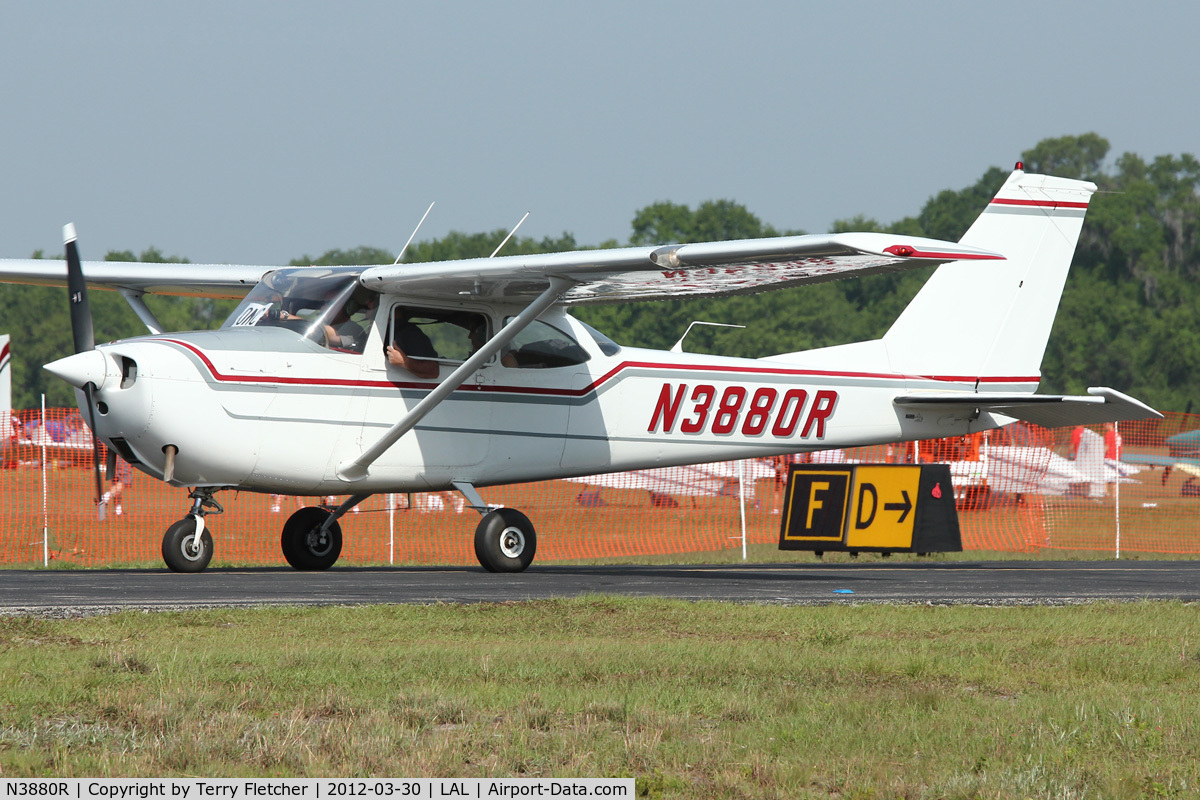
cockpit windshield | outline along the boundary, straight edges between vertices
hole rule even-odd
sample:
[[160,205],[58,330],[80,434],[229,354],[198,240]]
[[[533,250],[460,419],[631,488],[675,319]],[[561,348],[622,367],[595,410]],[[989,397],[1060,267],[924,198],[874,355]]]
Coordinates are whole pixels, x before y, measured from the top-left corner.
[[363,351],[378,306],[379,294],[358,285],[359,269],[320,269],[306,268],[278,270],[267,274],[225,321],[221,328],[260,326],[284,327],[331,349],[359,353]]

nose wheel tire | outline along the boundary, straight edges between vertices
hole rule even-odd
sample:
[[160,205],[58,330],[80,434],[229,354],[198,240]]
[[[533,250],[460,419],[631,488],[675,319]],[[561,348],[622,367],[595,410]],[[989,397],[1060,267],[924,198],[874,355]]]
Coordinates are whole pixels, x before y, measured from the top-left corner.
[[533,560],[536,549],[536,535],[533,525],[523,513],[511,508],[500,508],[490,512],[483,517],[476,530],[474,543],[477,560],[488,572],[520,572],[526,569]]
[[195,573],[205,570],[211,559],[214,551],[213,540],[207,527],[196,540],[197,517],[188,516],[171,525],[164,535],[162,543],[162,556],[167,567],[174,572]]
[[326,509],[313,506],[300,509],[289,518],[284,526],[281,537],[281,547],[284,557],[293,568],[303,571],[316,571],[328,569],[338,560],[342,546],[342,533],[339,524],[334,520],[324,532],[320,529],[331,513]]

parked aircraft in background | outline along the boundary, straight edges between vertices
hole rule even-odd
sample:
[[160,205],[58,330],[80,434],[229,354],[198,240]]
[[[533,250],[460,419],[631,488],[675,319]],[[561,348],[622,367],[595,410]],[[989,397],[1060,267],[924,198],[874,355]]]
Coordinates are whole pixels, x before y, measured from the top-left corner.
[[1176,434],[1165,439],[1167,455],[1139,453],[1122,454],[1122,461],[1128,464],[1152,467],[1160,467],[1164,469],[1161,479],[1164,485],[1169,478],[1172,470],[1177,470],[1189,476],[1184,481],[1181,487],[1181,495],[1200,498],[1200,442],[1200,429]]
[[28,411],[14,412],[11,418],[11,435],[0,443],[0,467],[9,468],[24,464],[45,462],[51,464],[83,465],[91,461],[94,450],[93,436],[73,410],[67,418],[56,417],[43,422],[36,408]]
[[748,500],[756,499],[756,482],[763,479],[774,479],[777,473],[773,465],[765,459],[750,459],[740,462],[719,462],[610,473],[568,478],[572,482],[598,487],[579,494],[576,501],[582,505],[592,507],[605,505],[602,488],[645,491],[652,506],[663,508],[679,506],[674,497],[743,497]]
[[1112,484],[1127,482],[1143,468],[1106,457],[1103,436],[1085,428],[1080,433],[1079,445],[1073,459],[1059,455],[1044,442],[1014,440],[1000,432],[1000,444],[992,444],[992,435],[986,432],[972,436],[957,453],[937,453],[933,459],[945,461],[950,467],[957,499],[961,508],[982,509],[1004,496],[1042,495],[1099,498],[1107,495]]
[[[0,261],[0,281],[68,285],[76,353],[45,367],[76,387],[82,414],[99,439],[144,473],[189,490],[190,510],[163,535],[163,558],[174,571],[201,571],[214,553],[208,517],[223,510],[214,495],[225,489],[310,496],[351,495],[340,505],[302,508],[283,525],[282,554],[297,569],[328,569],[341,553],[340,516],[373,493],[457,490],[483,517],[475,532],[475,554],[489,571],[519,571],[529,566],[536,548],[535,528],[520,511],[484,504],[477,487],[967,434],[1025,420],[1048,426],[1144,418],[1158,413],[1113,389],[1096,388],[1079,397],[1036,395],[1041,360],[1094,184],[1025,173],[1018,166],[959,243],[879,233],[849,233],[348,268],[282,268],[218,265],[79,262],[74,225],[65,229],[67,268],[38,260]],[[566,313],[573,305],[753,292],[929,265],[941,265],[884,336],[875,340],[751,360],[624,347]],[[218,331],[166,333],[142,300],[146,292],[244,298]],[[95,347],[87,289],[119,290],[152,333]]]

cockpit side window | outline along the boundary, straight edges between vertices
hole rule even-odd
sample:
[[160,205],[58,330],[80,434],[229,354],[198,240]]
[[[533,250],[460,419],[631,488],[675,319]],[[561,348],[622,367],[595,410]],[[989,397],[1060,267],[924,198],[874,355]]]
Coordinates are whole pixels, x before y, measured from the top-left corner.
[[520,368],[552,368],[576,365],[586,362],[590,354],[571,337],[557,328],[540,320],[536,320],[516,335],[502,355],[502,365]]
[[358,284],[359,272],[340,269],[309,268],[281,270],[269,273],[251,291],[225,322],[223,328],[266,326],[288,329],[329,349],[352,353],[362,353],[378,307],[379,294]]
[[344,300],[341,296],[321,317],[319,330],[315,325],[308,335],[320,344],[331,349],[359,354],[363,352],[379,306],[379,294],[355,283],[349,291],[343,292]]

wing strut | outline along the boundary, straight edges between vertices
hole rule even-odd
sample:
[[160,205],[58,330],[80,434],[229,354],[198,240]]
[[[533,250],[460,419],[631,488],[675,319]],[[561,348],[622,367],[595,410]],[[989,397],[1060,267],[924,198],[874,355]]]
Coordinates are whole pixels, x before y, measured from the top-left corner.
[[542,313],[557,301],[578,282],[568,278],[550,276],[550,286],[516,317],[457,368],[392,427],[373,445],[356,458],[341,462],[335,472],[342,481],[353,482],[366,478],[369,466],[391,447],[444,399]]
[[144,291],[121,287],[117,290],[125,299],[135,313],[152,334],[161,334],[166,329],[144,302]]

